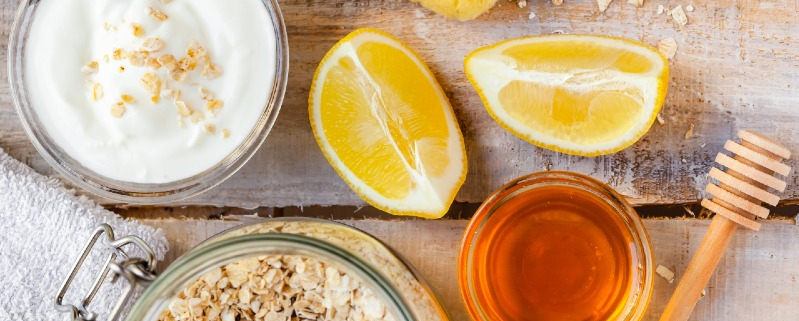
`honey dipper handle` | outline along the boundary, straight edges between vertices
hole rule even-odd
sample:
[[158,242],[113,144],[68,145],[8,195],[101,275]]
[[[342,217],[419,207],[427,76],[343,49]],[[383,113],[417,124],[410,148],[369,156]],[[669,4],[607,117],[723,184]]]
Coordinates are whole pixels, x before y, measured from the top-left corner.
[[709,228],[702,240],[698,249],[681,278],[676,289],[659,321],[687,321],[700,297],[714,270],[723,255],[728,244],[738,227],[738,224],[720,215],[716,215],[713,219]]

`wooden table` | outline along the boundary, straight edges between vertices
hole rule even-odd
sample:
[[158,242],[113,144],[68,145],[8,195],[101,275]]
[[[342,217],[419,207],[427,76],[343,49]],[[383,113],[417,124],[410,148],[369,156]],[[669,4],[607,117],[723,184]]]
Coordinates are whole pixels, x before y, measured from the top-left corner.
[[[724,141],[743,128],[763,132],[785,142],[795,153],[799,151],[799,85],[799,4],[796,0],[746,1],[721,0],[692,3],[696,10],[688,12],[689,24],[680,28],[665,14],[657,15],[658,4],[670,8],[691,2],[645,0],[644,7],[636,8],[622,0],[616,0],[605,13],[599,13],[595,1],[569,0],[561,6],[530,0],[523,9],[514,1],[501,0],[491,12],[468,24],[445,20],[406,0],[364,1],[317,1],[281,0],[289,35],[291,69],[285,103],[273,131],[260,151],[238,174],[208,193],[172,206],[191,206],[187,211],[176,207],[152,215],[129,210],[124,214],[165,229],[172,244],[170,260],[213,233],[240,223],[233,220],[196,219],[215,210],[206,207],[261,208],[260,213],[274,213],[274,208],[328,205],[365,205],[329,167],[312,137],[307,114],[307,97],[312,74],[325,52],[339,39],[357,27],[375,27],[394,34],[418,52],[436,74],[453,105],[465,136],[469,161],[469,175],[456,200],[466,203],[480,203],[489,193],[511,179],[531,172],[559,169],[585,173],[610,184],[636,205],[696,203],[702,197],[707,173]],[[679,46],[672,68],[670,91],[662,112],[663,125],[655,125],[639,143],[617,154],[591,158],[564,155],[537,148],[504,131],[490,118],[462,71],[462,58],[473,49],[512,37],[558,32],[595,33],[632,38],[655,46],[662,38],[673,37]],[[795,320],[799,312],[799,227],[791,220],[767,222],[760,233],[739,232],[693,316],[693,320]],[[454,320],[467,320],[455,283],[455,255],[466,220],[417,221],[352,220],[346,223],[365,229],[397,248],[418,267],[435,288]],[[708,224],[705,220],[646,220],[655,250],[656,262],[679,272],[684,270]],[[12,105],[7,82],[0,85],[0,148],[43,173],[55,175],[24,135]],[[646,320],[656,320],[675,285],[658,278]],[[5,49],[17,1],[0,0],[0,41]],[[788,179],[785,204],[799,202],[799,175],[795,170]],[[7,50],[1,50],[0,69],[5,70]],[[171,217],[166,213],[184,213],[193,218]],[[99,202],[121,211],[116,205],[98,198]],[[799,167],[798,156],[789,165]]]

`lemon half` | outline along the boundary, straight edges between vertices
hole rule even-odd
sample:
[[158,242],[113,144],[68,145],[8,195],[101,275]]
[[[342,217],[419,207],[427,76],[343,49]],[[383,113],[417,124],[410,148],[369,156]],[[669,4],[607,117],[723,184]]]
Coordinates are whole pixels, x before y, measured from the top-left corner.
[[653,48],[641,43],[615,37],[581,35],[547,35],[512,39],[479,49],[469,54],[465,61],[465,73],[479,94],[489,114],[507,130],[537,146],[568,154],[594,156],[617,152],[635,143],[646,133],[657,117],[666,95],[669,71],[666,58]]
[[358,29],[339,41],[323,58],[314,76],[309,99],[310,122],[316,139],[327,160],[349,186],[367,202],[380,209],[396,215],[411,215],[432,218],[442,217],[447,211],[464,180],[467,170],[465,148],[462,135],[449,101],[430,70],[413,51],[393,36],[375,29]]

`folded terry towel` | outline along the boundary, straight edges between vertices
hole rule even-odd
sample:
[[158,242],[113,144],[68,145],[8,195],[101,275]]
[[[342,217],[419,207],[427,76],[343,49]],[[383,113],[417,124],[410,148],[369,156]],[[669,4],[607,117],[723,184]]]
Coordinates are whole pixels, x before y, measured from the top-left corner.
[[[104,209],[85,197],[75,195],[73,191],[67,189],[57,180],[40,175],[27,166],[10,157],[0,148],[0,276],[0,320],[56,321],[68,319],[68,315],[58,313],[54,307],[55,296],[75,261],[79,256],[85,243],[99,224],[107,223],[114,229],[116,238],[132,235],[139,236],[152,247],[158,259],[162,259],[169,246],[162,231],[125,219]],[[63,302],[76,305],[87,291],[109,251],[101,251],[106,244],[104,235],[98,243],[98,248],[88,258]],[[115,283],[106,282],[90,306],[90,310],[99,314],[98,320],[105,320],[109,311],[118,298],[123,288],[124,280],[120,279]]]

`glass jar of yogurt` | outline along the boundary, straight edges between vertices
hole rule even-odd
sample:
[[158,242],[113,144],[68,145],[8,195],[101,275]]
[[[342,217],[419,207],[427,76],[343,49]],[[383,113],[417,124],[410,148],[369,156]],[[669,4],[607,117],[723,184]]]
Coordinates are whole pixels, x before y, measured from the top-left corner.
[[28,136],[45,160],[75,185],[100,196],[116,201],[131,203],[163,203],[191,197],[216,186],[243,166],[264,141],[276,119],[285,91],[288,68],[288,48],[285,27],[277,2],[272,0],[247,0],[227,1],[205,0],[61,0],[57,1],[21,1],[9,43],[9,76],[13,100]]
[[[183,320],[328,320],[447,321],[448,316],[433,293],[413,267],[386,245],[366,233],[343,224],[319,219],[299,218],[280,218],[243,225],[214,236],[182,256],[157,277],[149,272],[155,265],[151,255],[147,260],[122,255],[128,259],[112,264],[106,269],[134,284],[140,281],[153,281],[130,308],[125,320],[158,321]],[[59,310],[73,313],[73,321],[93,314],[88,306],[74,306],[61,301],[69,288],[71,278],[82,266],[79,260],[56,300]],[[99,317],[115,320],[122,315],[131,292],[126,292],[113,312]],[[113,235],[108,226],[97,228],[93,241],[102,234]],[[128,237],[111,242],[120,249],[129,242],[124,242]],[[91,251],[94,243],[90,242],[84,252],[83,258]],[[98,284],[106,277],[101,272]],[[88,297],[78,301],[90,302]],[[96,288],[88,293],[98,293]]]

